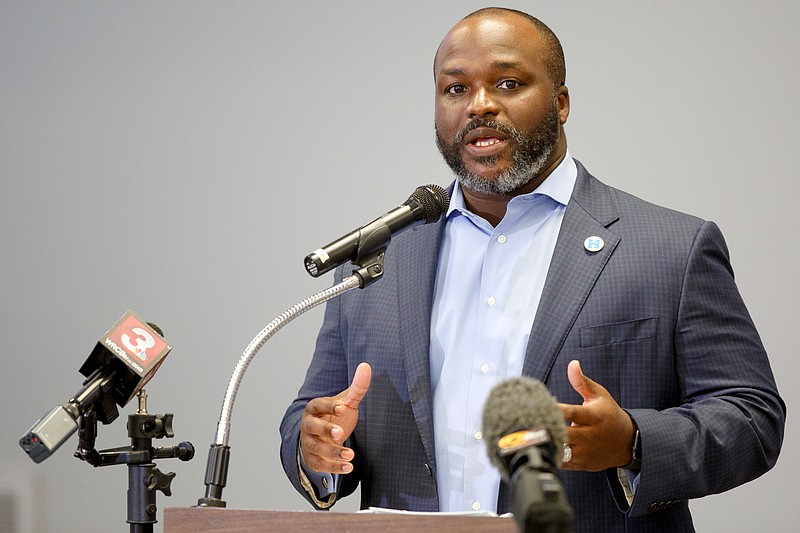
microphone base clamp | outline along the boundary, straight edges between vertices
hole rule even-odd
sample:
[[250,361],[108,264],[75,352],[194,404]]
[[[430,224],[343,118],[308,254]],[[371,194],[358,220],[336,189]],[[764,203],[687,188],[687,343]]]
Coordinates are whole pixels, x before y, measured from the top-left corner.
[[222,492],[226,484],[227,477],[230,459],[230,446],[215,443],[210,446],[205,476],[205,484],[206,486],[205,497],[199,499],[197,507],[218,507],[222,508],[226,507],[226,503],[222,498]]

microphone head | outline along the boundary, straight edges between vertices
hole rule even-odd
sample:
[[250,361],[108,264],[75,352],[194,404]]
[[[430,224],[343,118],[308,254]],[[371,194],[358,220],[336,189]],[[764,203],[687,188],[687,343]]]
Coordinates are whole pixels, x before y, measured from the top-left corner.
[[163,330],[157,325],[154,323],[150,322],[146,322],[146,324],[152,328],[156,333],[163,338],[164,336]]
[[405,204],[415,201],[422,209],[422,216],[418,220],[424,220],[425,224],[436,222],[448,209],[450,200],[448,194],[441,186],[434,184],[429,184],[418,187],[411,195]]
[[[555,399],[544,384],[535,379],[524,376],[503,381],[494,387],[485,402],[482,415],[482,430],[490,460],[500,471],[508,482],[510,474],[507,464],[507,456],[511,453],[528,446],[551,442],[557,468],[561,464],[566,433],[563,417]],[[516,432],[521,432],[512,436]]]

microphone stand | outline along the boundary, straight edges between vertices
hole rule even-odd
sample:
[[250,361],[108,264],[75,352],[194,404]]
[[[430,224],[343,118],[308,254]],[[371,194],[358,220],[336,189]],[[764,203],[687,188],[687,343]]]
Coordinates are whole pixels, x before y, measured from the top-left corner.
[[177,458],[183,461],[192,460],[195,450],[190,442],[181,442],[176,446],[153,448],[151,439],[175,436],[172,429],[172,414],[154,415],[147,414],[147,396],[143,388],[138,393],[139,408],[136,413],[128,416],[128,434],[131,439],[131,446],[115,448],[102,451],[95,450],[95,441],[97,433],[97,417],[93,408],[79,418],[79,442],[75,457],[97,467],[124,464],[128,466],[127,517],[131,533],[152,533],[156,518],[156,490],[160,490],[167,496],[171,496],[171,483],[176,474],[172,472],[165,474],[157,469],[154,460],[165,458]]
[[285,311],[261,330],[248,346],[239,360],[230,379],[223,403],[214,442],[210,447],[204,481],[206,488],[204,497],[198,500],[198,507],[226,507],[226,503],[222,498],[222,492],[226,484],[230,458],[229,433],[233,406],[239,386],[246,370],[255,355],[271,336],[291,321],[313,308],[347,292],[356,288],[363,288],[382,277],[384,255],[391,239],[391,233],[385,224],[375,224],[368,232],[362,232],[359,244],[357,258],[353,263],[359,268],[339,283],[304,300]]

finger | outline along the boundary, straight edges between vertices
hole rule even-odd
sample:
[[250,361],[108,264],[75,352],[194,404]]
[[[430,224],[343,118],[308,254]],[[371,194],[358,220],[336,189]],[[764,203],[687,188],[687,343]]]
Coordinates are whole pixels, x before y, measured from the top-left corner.
[[371,380],[371,367],[367,362],[363,362],[358,365],[352,382],[350,386],[344,393],[342,398],[343,404],[352,409],[357,409],[361,401],[366,394],[369,388]]
[[353,470],[353,464],[348,462],[343,463],[328,461],[317,457],[314,461],[306,461],[306,466],[312,470],[319,473],[342,474],[350,474]]
[[589,401],[598,397],[601,387],[589,378],[583,374],[579,361],[575,360],[571,360],[567,368],[568,379],[573,389],[581,395],[585,401]]
[[305,436],[301,438],[301,444],[303,451],[304,459],[307,456],[316,456],[327,461],[338,462],[342,463],[351,461],[354,457],[354,451],[349,448],[335,444],[330,441],[313,436]]
[[560,410],[562,414],[563,419],[567,422],[572,422],[575,415],[575,405],[569,404],[558,403],[557,405]]
[[337,405],[340,405],[336,398],[330,397],[321,397],[319,398],[315,398],[309,401],[306,406],[305,413],[312,416],[317,417],[328,415],[335,416],[336,414],[336,409]]
[[562,458],[566,460],[566,449],[569,448],[569,461],[563,462],[562,460],[561,469],[566,470],[571,470],[576,469],[576,447],[574,439],[570,439],[570,432],[568,427],[565,433],[564,447],[565,449],[565,457]]
[[303,456],[306,466],[317,472],[340,473],[350,473],[354,468],[350,462],[354,457],[354,453],[351,449],[339,446],[333,445],[328,442],[312,437],[301,439],[301,445]]
[[593,411],[588,407],[568,404],[557,404],[561,412],[564,420],[574,425],[590,425],[597,421],[597,417]]
[[565,470],[582,470],[587,453],[584,445],[585,441],[585,437],[582,433],[581,428],[575,426],[566,428],[566,444],[571,448],[571,458],[569,462],[563,463],[561,468]]
[[341,427],[332,423],[325,419],[311,415],[304,415],[301,420],[300,427],[301,435],[310,435],[319,438],[332,440],[338,442],[343,441],[343,437],[344,433]]

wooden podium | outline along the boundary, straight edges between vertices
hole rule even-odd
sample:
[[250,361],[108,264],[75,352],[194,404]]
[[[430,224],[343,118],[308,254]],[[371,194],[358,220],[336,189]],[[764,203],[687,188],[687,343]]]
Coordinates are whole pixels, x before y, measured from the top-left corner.
[[288,511],[246,510],[211,508],[165,508],[164,513],[164,533],[250,533],[254,532],[275,533],[319,533],[323,531],[358,533],[372,533],[380,531],[390,531],[396,533],[421,533],[425,532],[446,533],[519,533],[514,518],[504,517],[460,516],[447,514],[351,513],[316,511]]

